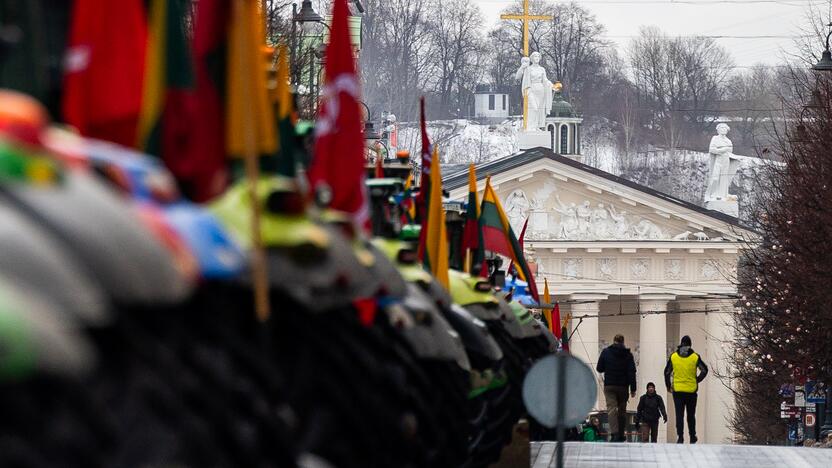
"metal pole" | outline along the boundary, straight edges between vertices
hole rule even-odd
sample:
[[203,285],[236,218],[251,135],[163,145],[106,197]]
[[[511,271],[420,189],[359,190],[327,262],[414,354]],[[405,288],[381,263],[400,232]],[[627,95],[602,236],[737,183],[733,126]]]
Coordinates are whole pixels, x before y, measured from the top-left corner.
[[295,63],[297,55],[297,45],[296,36],[297,30],[296,24],[297,4],[293,3],[292,6],[292,15],[291,19],[292,23],[291,34],[291,48],[290,73],[290,84],[294,89],[296,82],[296,68]]
[[564,446],[565,430],[564,423],[565,401],[566,364],[565,366],[566,356],[562,353],[557,354],[558,380],[557,383],[557,400],[556,404],[557,410],[557,424],[556,428],[557,436],[556,459],[556,468],[563,468],[564,464]]

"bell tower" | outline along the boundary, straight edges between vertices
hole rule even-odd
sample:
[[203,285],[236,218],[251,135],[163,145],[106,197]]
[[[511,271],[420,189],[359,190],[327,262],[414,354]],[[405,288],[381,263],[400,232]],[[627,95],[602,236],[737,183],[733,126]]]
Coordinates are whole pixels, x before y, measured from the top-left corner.
[[581,161],[581,127],[583,119],[575,113],[573,107],[563,96],[563,86],[559,81],[553,84],[553,99],[551,111],[546,119],[546,128],[550,134],[550,149],[559,154]]

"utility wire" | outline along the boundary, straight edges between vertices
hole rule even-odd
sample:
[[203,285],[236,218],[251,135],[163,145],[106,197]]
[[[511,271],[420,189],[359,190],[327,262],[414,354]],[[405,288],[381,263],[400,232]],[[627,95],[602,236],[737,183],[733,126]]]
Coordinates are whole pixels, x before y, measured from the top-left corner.
[[[667,286],[663,286],[659,284],[649,283],[635,283],[615,280],[611,280],[588,278],[580,276],[574,276],[556,273],[552,273],[544,272],[542,276],[558,276],[579,282],[582,281],[589,281],[599,283],[606,283],[620,285],[630,286],[639,288],[644,287],[667,290],[668,291],[677,291],[694,293],[701,296],[702,291],[693,290]],[[739,296],[735,294],[725,293],[706,293],[705,297],[716,298],[721,298],[730,299],[739,298]]]

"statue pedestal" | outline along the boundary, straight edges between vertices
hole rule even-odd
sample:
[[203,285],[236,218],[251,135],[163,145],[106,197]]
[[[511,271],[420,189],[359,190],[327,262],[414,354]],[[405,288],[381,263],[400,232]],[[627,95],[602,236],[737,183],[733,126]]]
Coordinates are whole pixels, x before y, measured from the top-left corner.
[[737,200],[712,200],[705,202],[705,207],[706,209],[718,211],[729,215],[735,217],[739,218],[739,208]]
[[539,147],[543,147],[552,149],[551,133],[547,131],[537,130],[533,130],[523,131],[521,130],[518,135],[519,150],[524,150]]

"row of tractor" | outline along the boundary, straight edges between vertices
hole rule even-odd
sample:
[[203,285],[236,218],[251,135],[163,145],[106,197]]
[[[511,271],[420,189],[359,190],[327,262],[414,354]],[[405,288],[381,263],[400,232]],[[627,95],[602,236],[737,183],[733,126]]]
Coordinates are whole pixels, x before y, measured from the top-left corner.
[[[555,338],[528,310],[482,278],[452,270],[448,290],[423,268],[413,239],[419,228],[401,225],[395,196],[402,191],[403,178],[371,179],[375,237],[367,236],[344,214],[327,209],[325,193],[311,198],[296,179],[264,174],[253,189],[240,181],[208,205],[197,205],[182,197],[172,176],[158,160],[119,146],[85,138],[50,125],[44,111],[25,97],[4,92],[0,114],[0,434],[0,466],[139,466],[472,467],[493,464],[511,439],[515,423],[525,414],[520,388],[531,363],[558,348]],[[258,205],[270,308],[267,318],[255,314],[254,286],[258,278],[250,267],[253,203]]]

